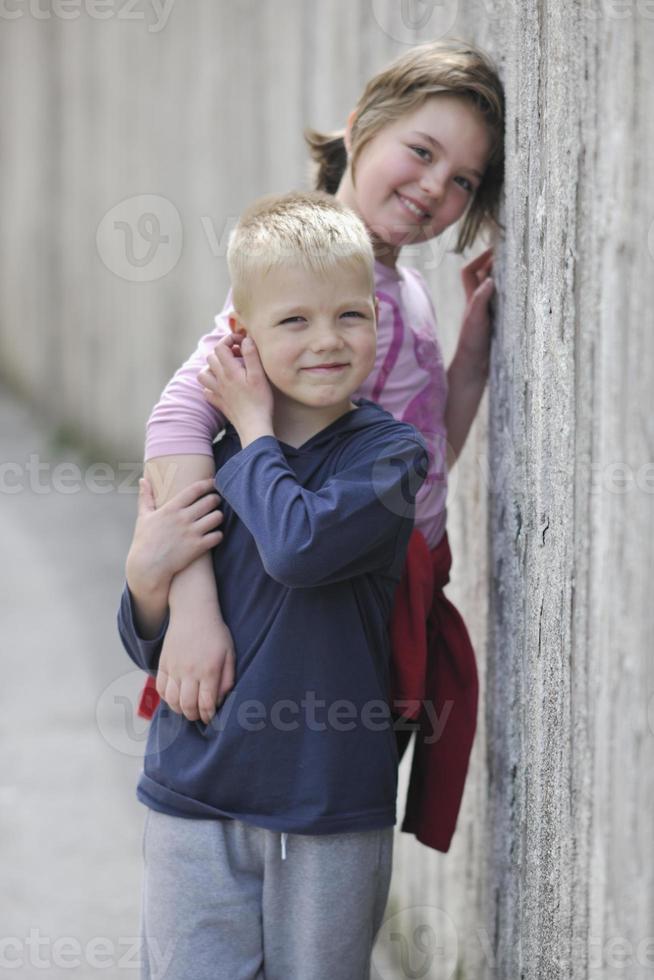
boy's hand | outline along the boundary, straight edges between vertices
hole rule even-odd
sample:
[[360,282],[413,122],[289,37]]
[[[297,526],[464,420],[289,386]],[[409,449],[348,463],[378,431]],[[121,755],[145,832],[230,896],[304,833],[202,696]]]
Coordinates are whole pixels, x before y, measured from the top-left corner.
[[239,436],[243,447],[263,435],[274,435],[272,420],[274,403],[272,390],[264,371],[253,338],[231,332],[223,338],[207,358],[208,367],[198,374],[198,379],[203,386],[205,396],[210,403],[231,421]]
[[222,522],[223,514],[217,507],[220,500],[212,480],[197,481],[182,490],[161,507],[156,510],[151,485],[144,477],[139,482],[138,512],[132,541],[126,563],[126,577],[132,592],[145,591],[167,592],[174,575],[221,542],[223,535],[217,526]]
[[176,615],[175,607],[171,604],[171,615],[160,658],[156,682],[157,692],[173,711],[183,715],[190,721],[202,720],[205,724],[209,723],[220,703],[235,683],[235,660],[233,640],[229,629],[214,609],[204,606],[191,614],[187,605],[181,615]]
[[469,359],[471,368],[487,375],[490,351],[491,319],[489,305],[494,293],[494,281],[491,276],[493,261],[493,251],[492,247],[483,252],[463,268],[461,273],[466,299],[466,308],[464,314],[457,352]]

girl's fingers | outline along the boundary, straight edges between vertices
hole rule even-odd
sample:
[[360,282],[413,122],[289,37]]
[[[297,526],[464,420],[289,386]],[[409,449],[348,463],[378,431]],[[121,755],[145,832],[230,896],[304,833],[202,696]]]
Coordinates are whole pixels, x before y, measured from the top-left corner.
[[493,249],[490,247],[481,253],[464,266],[464,271],[469,270],[474,271],[486,264],[493,259]]
[[222,511],[216,510],[202,517],[194,523],[194,531],[201,535],[205,535],[210,532],[216,531],[222,523],[224,518]]
[[181,490],[169,501],[169,505],[174,504],[180,507],[188,507],[198,502],[207,500],[207,495],[212,502],[206,506],[215,506],[220,499],[220,495],[216,492],[213,478],[208,478],[204,480],[195,481]]
[[219,545],[222,541],[224,536],[221,531],[209,531],[201,536],[198,543],[200,549],[197,557],[211,550]]
[[178,695],[177,688],[173,680],[166,671],[159,667],[156,679],[156,690],[160,697],[174,710],[179,711],[178,700]]
[[220,500],[219,495],[213,492],[193,501],[186,509],[185,517],[194,522],[209,513],[215,511],[218,507]]
[[224,662],[218,689],[217,702],[219,706],[227,695],[234,685],[235,677],[235,668],[234,655],[230,652],[226,657]]
[[209,724],[216,710],[217,694],[215,682],[211,682],[205,679],[200,681],[198,696],[198,706],[200,717],[204,724]]
[[219,390],[219,386],[214,375],[209,367],[198,373],[197,378],[198,382],[202,385],[203,389],[211,394]]
[[189,677],[182,678],[180,696],[180,706],[183,714],[189,721],[196,721],[201,717],[198,708],[198,701],[199,683],[196,679]]
[[482,263],[479,262],[480,257],[461,269],[462,279],[466,296],[468,300],[477,287],[487,280],[492,269],[492,260],[487,259]]

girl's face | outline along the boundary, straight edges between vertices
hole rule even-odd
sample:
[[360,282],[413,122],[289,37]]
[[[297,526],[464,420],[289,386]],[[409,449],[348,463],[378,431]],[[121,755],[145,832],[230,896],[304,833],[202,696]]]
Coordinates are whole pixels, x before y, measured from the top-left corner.
[[[422,106],[384,127],[364,147],[356,163],[354,184],[350,167],[344,176],[336,196],[360,215],[371,233],[378,259],[393,266],[402,246],[426,241],[438,235],[463,215],[481,181],[490,153],[490,138],[484,119],[477,109],[461,97],[444,93],[431,96]],[[350,131],[352,115],[346,131],[346,148],[351,152]]]

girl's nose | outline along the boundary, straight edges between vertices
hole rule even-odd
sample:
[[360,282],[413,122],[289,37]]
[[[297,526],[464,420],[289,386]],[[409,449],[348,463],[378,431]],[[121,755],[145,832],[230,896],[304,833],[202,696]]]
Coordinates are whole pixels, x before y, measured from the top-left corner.
[[439,201],[443,196],[445,189],[445,176],[441,171],[431,168],[424,171],[421,181],[421,189],[432,198]]

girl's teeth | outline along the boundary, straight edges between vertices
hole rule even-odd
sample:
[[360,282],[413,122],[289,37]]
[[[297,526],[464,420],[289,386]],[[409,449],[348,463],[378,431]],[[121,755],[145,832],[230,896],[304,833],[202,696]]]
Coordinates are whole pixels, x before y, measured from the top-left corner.
[[417,216],[421,218],[425,216],[425,213],[411,202],[406,199],[407,198],[401,197],[403,203]]

